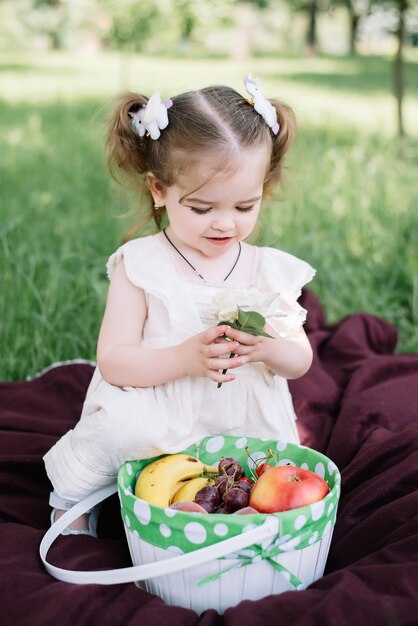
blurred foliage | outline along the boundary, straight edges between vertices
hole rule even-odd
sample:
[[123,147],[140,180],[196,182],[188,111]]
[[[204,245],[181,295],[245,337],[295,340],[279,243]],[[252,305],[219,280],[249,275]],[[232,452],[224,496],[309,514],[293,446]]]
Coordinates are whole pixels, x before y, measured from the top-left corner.
[[[346,51],[353,51],[360,22],[371,18],[380,39],[395,32],[398,9],[404,3],[407,8],[407,27],[412,41],[418,41],[418,0],[138,0],[1,0],[0,5],[0,49],[46,50],[63,48],[71,50],[103,48],[167,54],[233,54],[241,39],[248,38],[247,53],[254,51],[261,53],[282,51],[299,52],[308,47],[311,53],[319,49],[327,51],[327,44],[336,45],[343,32]],[[243,15],[247,15],[246,34],[243,25]]]
[[191,41],[195,34],[197,42],[202,38],[202,34],[224,28],[232,23],[235,0],[142,0],[68,0],[3,0],[0,4],[0,49],[43,49],[56,48],[76,49],[95,42],[96,46],[112,49],[127,49],[133,51],[141,51],[152,40],[155,49],[164,48],[163,41],[175,53],[177,45],[183,41]]
[[141,50],[143,42],[146,40],[157,26],[161,14],[161,10],[155,3],[148,0],[141,0],[141,2],[134,0],[102,0],[98,5],[109,17],[109,28],[103,38],[105,43],[112,47],[119,49],[128,47],[137,51]]

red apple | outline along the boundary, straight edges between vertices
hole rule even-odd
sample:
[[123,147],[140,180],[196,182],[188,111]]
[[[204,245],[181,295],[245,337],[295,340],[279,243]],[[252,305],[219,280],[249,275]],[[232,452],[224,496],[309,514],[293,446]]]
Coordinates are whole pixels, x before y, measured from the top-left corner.
[[320,500],[329,492],[328,484],[323,478],[311,471],[293,466],[286,465],[273,467],[260,476],[253,487],[250,497],[249,505],[262,513],[268,513],[279,512],[302,507]]

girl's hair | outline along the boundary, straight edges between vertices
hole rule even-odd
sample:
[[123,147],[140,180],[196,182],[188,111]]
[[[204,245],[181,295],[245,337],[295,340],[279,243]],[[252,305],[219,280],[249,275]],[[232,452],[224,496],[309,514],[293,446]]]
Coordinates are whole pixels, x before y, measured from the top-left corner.
[[[215,163],[216,171],[222,171],[229,164],[238,158],[242,148],[255,147],[262,145],[271,146],[271,154],[265,180],[264,191],[268,190],[282,179],[283,159],[293,140],[296,127],[293,111],[285,104],[276,100],[269,100],[276,110],[280,129],[278,134],[274,135],[264,120],[244,97],[233,89],[225,86],[212,86],[203,89],[184,93],[172,98],[173,105],[168,111],[169,125],[162,131],[159,140],[152,140],[149,136],[139,137],[131,125],[132,118],[129,114],[135,112],[148,101],[147,97],[133,93],[127,93],[119,97],[119,104],[110,121],[107,142],[108,167],[115,177],[115,166],[124,173],[135,187],[143,191],[147,189],[145,176],[146,172],[152,172],[164,188],[175,184],[201,161],[203,153],[208,163]],[[162,210],[153,210],[151,202],[146,218],[132,228],[128,235],[135,233],[153,217],[159,230],[161,227]],[[148,190],[149,201],[153,198]]]

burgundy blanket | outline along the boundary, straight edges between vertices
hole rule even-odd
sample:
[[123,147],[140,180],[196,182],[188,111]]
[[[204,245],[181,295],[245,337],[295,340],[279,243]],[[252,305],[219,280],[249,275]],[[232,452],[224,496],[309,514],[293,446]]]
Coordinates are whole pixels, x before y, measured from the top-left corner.
[[[324,452],[338,465],[342,473],[342,494],[325,576],[306,590],[273,595],[257,602],[245,601],[220,616],[212,609],[199,616],[192,611],[167,605],[158,597],[138,589],[132,584],[109,586],[92,585],[78,586],[57,581],[46,573],[38,556],[39,543],[49,524],[48,494],[50,487],[41,458],[59,436],[71,428],[78,418],[85,392],[93,371],[89,364],[70,364],[54,368],[32,381],[0,384],[0,521],[0,623],[6,626],[81,626],[89,624],[116,626],[221,626],[265,626],[270,623],[291,626],[368,625],[417,626],[418,617],[418,355],[395,355],[396,330],[385,321],[365,314],[353,315],[334,325],[327,325],[320,304],[312,294],[305,292],[303,302],[309,311],[308,333],[315,351],[314,365],[306,376],[291,383],[303,442]],[[70,569],[104,569],[130,565],[130,559],[118,510],[117,496],[113,496],[104,504],[99,525],[100,539],[72,536],[59,538],[50,553],[50,561]]]

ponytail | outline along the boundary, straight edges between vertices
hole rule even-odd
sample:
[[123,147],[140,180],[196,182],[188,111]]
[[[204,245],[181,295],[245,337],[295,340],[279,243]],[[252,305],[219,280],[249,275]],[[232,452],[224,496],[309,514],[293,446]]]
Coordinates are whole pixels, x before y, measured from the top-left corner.
[[110,121],[108,130],[107,141],[107,161],[110,172],[114,175],[114,167],[116,166],[128,175],[144,174],[147,170],[146,143],[134,131],[131,124],[132,117],[129,115],[136,113],[142,105],[146,104],[148,100],[145,96],[129,92],[119,97],[118,105]]
[[132,126],[132,117],[149,99],[143,95],[129,92],[118,97],[118,104],[109,123],[107,138],[107,160],[108,168],[113,178],[119,183],[123,183],[116,172],[121,172],[126,175],[130,184],[140,196],[142,220],[138,222],[138,214],[136,210],[134,216],[134,224],[124,233],[123,240],[127,241],[135,236],[153,218],[158,230],[161,230],[161,222],[165,213],[164,209],[153,210],[153,203],[151,194],[148,189],[145,178],[145,174],[153,169],[149,152],[150,142],[136,133]]
[[269,100],[276,110],[278,123],[281,127],[277,135],[272,135],[272,150],[269,169],[265,181],[265,190],[268,191],[275,185],[281,181],[284,167],[283,163],[284,157],[291,145],[296,134],[296,122],[293,110],[289,106],[282,102],[277,100]]

